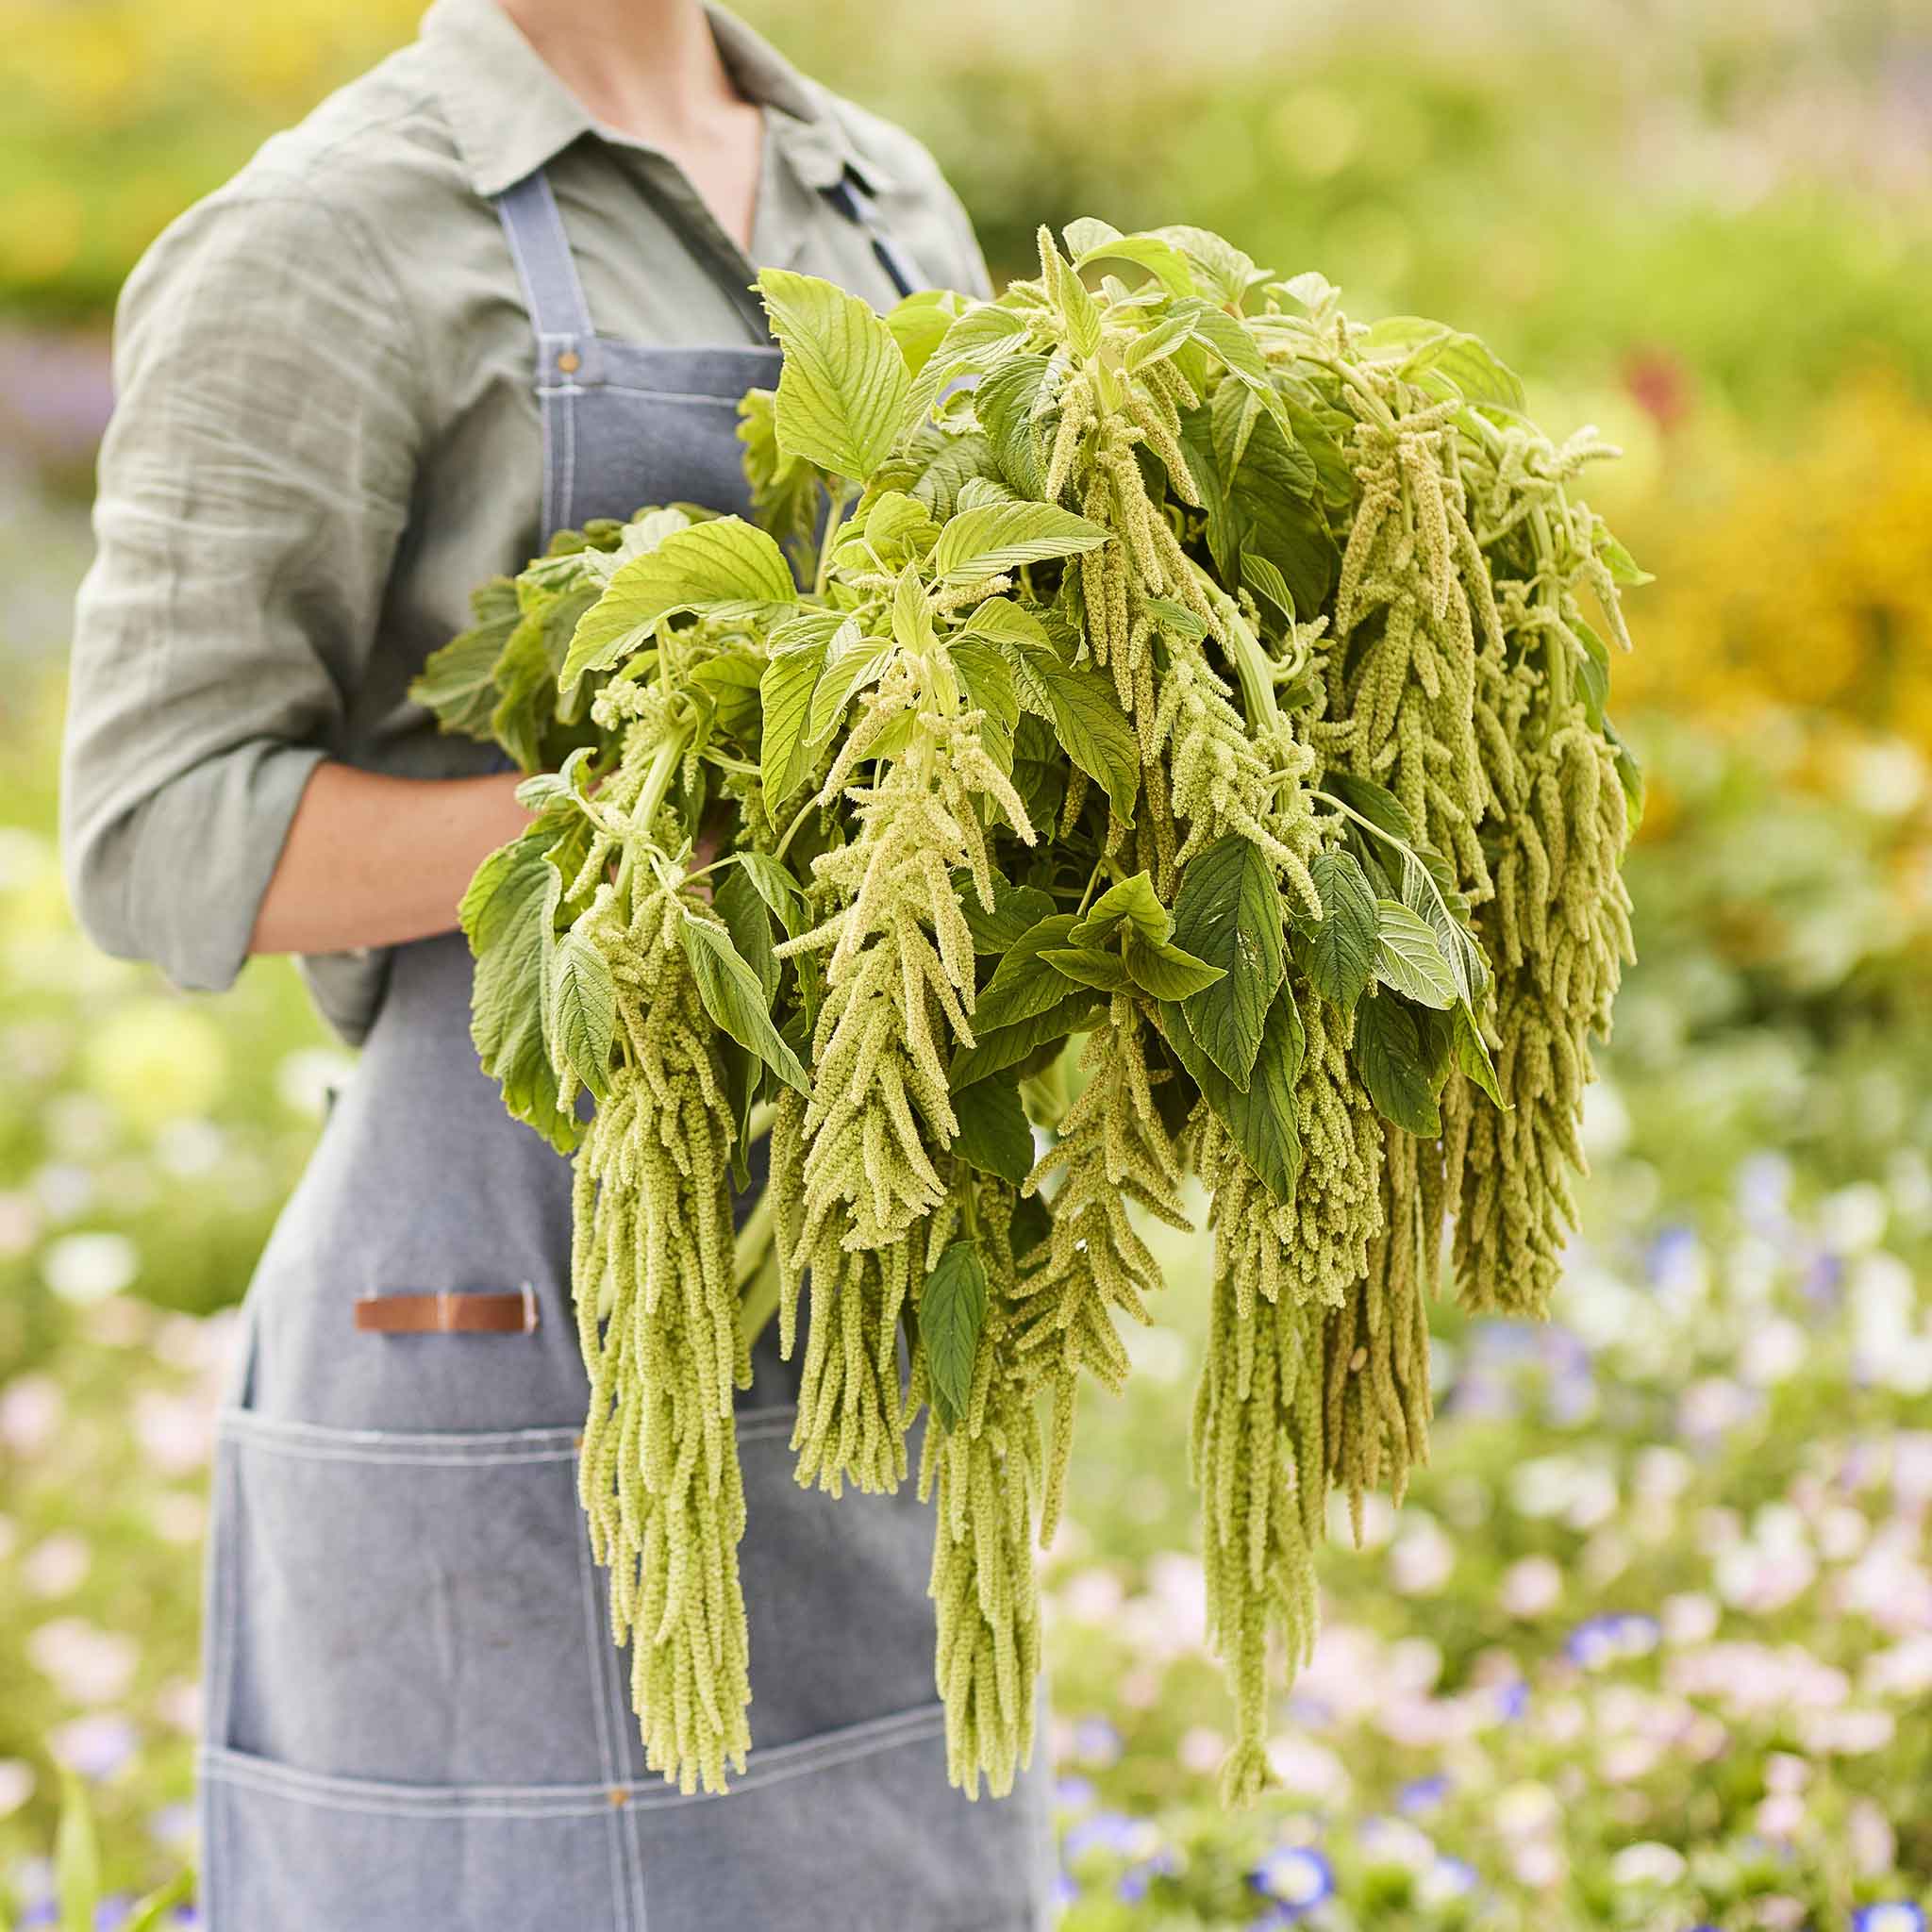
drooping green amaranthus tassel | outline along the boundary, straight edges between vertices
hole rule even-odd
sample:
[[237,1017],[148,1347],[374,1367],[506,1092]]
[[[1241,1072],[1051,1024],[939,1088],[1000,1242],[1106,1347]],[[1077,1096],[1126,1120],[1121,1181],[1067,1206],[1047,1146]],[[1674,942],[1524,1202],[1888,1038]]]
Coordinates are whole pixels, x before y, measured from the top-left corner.
[[988,1304],[978,1341],[971,1394],[964,1413],[950,1429],[929,1417],[923,1449],[919,1494],[937,1497],[930,1587],[937,1616],[936,1680],[946,1707],[948,1771],[951,1783],[976,1798],[982,1774],[992,1795],[1004,1796],[1031,1755],[1041,1641],[1033,1550],[1035,1523],[1041,1502],[1041,1441],[1029,1380],[1013,1357],[1015,1268],[1004,1233],[1014,1202],[1011,1189],[976,1175],[968,1181],[977,1204],[975,1245],[987,1273]]
[[1131,1203],[1185,1232],[1191,1226],[1178,1194],[1182,1165],[1153,1099],[1138,1003],[1125,993],[1112,997],[1109,1024],[1091,1033],[1082,1055],[1087,1083],[1061,1123],[1059,1138],[1026,1178],[1022,1192],[1034,1194],[1057,1173],[1065,1177],[1053,1198],[1053,1229],[1042,1252],[1020,1282],[1017,1350],[1031,1374],[1050,1383],[1054,1398],[1052,1444],[1041,1537],[1051,1540],[1062,1507],[1079,1371],[1088,1367],[1110,1390],[1124,1386],[1129,1361],[1113,1321],[1116,1310],[1143,1324],[1151,1321],[1144,1297],[1160,1284],[1159,1267],[1128,1216]]
[[1627,893],[1619,868],[1627,832],[1626,803],[1610,745],[1589,725],[1579,704],[1541,748],[1519,753],[1504,820],[1506,844],[1495,865],[1496,897],[1478,910],[1478,928],[1496,970],[1491,1047],[1507,1111],[1498,1110],[1457,1075],[1444,1096],[1448,1186],[1457,1208],[1454,1249],[1459,1297],[1472,1308],[1541,1317],[1559,1276],[1562,1244],[1576,1217],[1572,1178],[1587,1169],[1580,1133],[1583,1089],[1595,1074],[1589,1037],[1607,1035],[1623,964],[1633,957]]
[[1361,1535],[1363,1496],[1370,1488],[1384,1487],[1400,1503],[1411,1470],[1426,1462],[1431,1405],[1425,1284],[1429,1277],[1428,1244],[1441,1242],[1440,1191],[1424,1189],[1420,1174],[1424,1161],[1441,1161],[1435,1141],[1424,1147],[1413,1136],[1389,1127],[1382,1180],[1384,1229],[1370,1245],[1366,1271],[1324,1318],[1324,1434],[1330,1485],[1346,1491],[1356,1537]]
[[1275,1780],[1266,1756],[1270,1636],[1279,1633],[1290,1675],[1307,1661],[1317,1631],[1318,1607],[1314,1555],[1324,1529],[1326,1459],[1323,1439],[1322,1311],[1281,1298],[1247,1300],[1230,1279],[1218,1275],[1213,1291],[1209,1339],[1192,1417],[1191,1467],[1201,1497],[1208,1641],[1229,1672],[1235,1702],[1235,1739],[1221,1773],[1221,1797],[1227,1806],[1246,1805]]
[[[574,1289],[591,1393],[578,1474],[595,1557],[610,1570],[610,1609],[617,1641],[632,1645],[631,1687],[650,1768],[676,1776],[683,1790],[724,1789],[727,1765],[741,1772],[748,1745],[748,1641],[736,1556],[746,1516],[733,1421],[738,1306],[727,1177],[733,1117],[715,1065],[714,1036],[676,935],[687,909],[675,892],[658,891],[641,900],[630,927],[610,949],[624,1061],[587,1131],[574,1173]],[[609,1316],[600,1328],[597,1310],[608,1289]]]

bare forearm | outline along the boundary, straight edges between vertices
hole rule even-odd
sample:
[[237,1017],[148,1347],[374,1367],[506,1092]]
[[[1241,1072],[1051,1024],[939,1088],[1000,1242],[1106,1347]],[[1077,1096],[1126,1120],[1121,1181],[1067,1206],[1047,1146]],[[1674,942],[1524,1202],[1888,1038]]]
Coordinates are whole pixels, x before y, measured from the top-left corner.
[[529,817],[515,802],[516,773],[450,780],[415,780],[373,774],[333,761],[317,765],[298,806],[280,858],[259,909],[250,943],[251,953],[327,952],[397,943],[454,929],[458,903],[476,866],[489,852],[522,832]]

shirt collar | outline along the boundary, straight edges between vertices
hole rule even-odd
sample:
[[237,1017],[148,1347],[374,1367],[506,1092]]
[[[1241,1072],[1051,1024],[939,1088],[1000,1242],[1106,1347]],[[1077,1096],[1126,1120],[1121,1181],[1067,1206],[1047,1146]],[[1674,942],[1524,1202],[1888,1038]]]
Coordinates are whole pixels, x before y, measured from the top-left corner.
[[[433,52],[437,87],[473,188],[480,196],[493,196],[524,178],[584,135],[615,142],[538,54],[496,0],[434,0],[422,23],[422,38]],[[706,0],[706,9],[723,59],[741,92],[768,109],[767,125],[801,179],[815,190],[833,187],[849,168],[872,192],[890,187],[890,178],[871,158],[859,153],[824,89],[802,75],[758,34],[724,7]]]

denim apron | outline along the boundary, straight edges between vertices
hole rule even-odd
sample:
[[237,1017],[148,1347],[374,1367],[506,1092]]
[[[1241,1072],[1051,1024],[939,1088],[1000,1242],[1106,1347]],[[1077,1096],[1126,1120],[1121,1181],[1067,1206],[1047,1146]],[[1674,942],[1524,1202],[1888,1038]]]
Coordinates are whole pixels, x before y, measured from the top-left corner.
[[[752,1643],[752,1752],[728,1794],[684,1796],[647,1770],[576,1494],[575,1451],[589,1393],[569,1296],[570,1164],[504,1109],[468,1035],[472,961],[460,934],[396,947],[381,1011],[258,1265],[242,1311],[243,1342],[220,1420],[208,1571],[201,1797],[204,1907],[211,1932],[1037,1932],[1048,1923],[1052,1853],[1042,1764],[1005,1800],[969,1802],[947,1785],[928,1596],[932,1519],[913,1495],[828,1497],[795,1484],[790,1447],[798,1365],[780,1362],[769,1326],[737,1410],[749,1523],[740,1556]],[[602,339],[592,328],[556,203],[541,170],[498,199],[534,325],[544,452],[543,532],[671,499],[746,511],[734,404],[747,387],[775,383],[780,351],[739,344],[667,349]],[[367,1333],[351,1320],[362,1297],[523,1290],[532,1324],[525,1333]],[[871,231],[881,269],[901,289],[917,279],[850,178],[829,192]]]

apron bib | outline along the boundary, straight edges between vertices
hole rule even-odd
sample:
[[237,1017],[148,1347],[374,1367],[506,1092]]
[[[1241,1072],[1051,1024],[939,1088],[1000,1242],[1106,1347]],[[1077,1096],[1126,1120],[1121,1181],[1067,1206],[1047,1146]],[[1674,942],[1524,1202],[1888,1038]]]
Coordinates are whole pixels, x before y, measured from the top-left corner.
[[[1047,1924],[1053,1859],[1043,1756],[1008,1800],[969,1802],[947,1785],[926,1586],[933,1525],[913,1493],[833,1499],[797,1487],[790,1447],[798,1365],[778,1360],[773,1324],[754,1352],[755,1383],[736,1398],[749,1523],[740,1557],[752,1644],[752,1752],[728,1795],[684,1797],[647,1770],[576,1493],[575,1447],[589,1396],[569,1293],[570,1164],[506,1111],[468,1037],[472,958],[455,933],[395,948],[381,1012],[259,1260],[242,1309],[242,1347],[219,1424],[207,1580],[201,1785],[204,1912],[211,1932],[1036,1932]],[[541,533],[676,498],[748,514],[734,406],[745,388],[775,385],[781,355],[770,346],[657,348],[595,334],[548,181],[539,170],[497,203],[534,322],[545,466]],[[375,1334],[355,1327],[354,1304],[369,1295],[525,1291],[535,1322],[525,1334]],[[848,177],[830,195],[871,232],[881,270],[903,292],[918,279]]]

